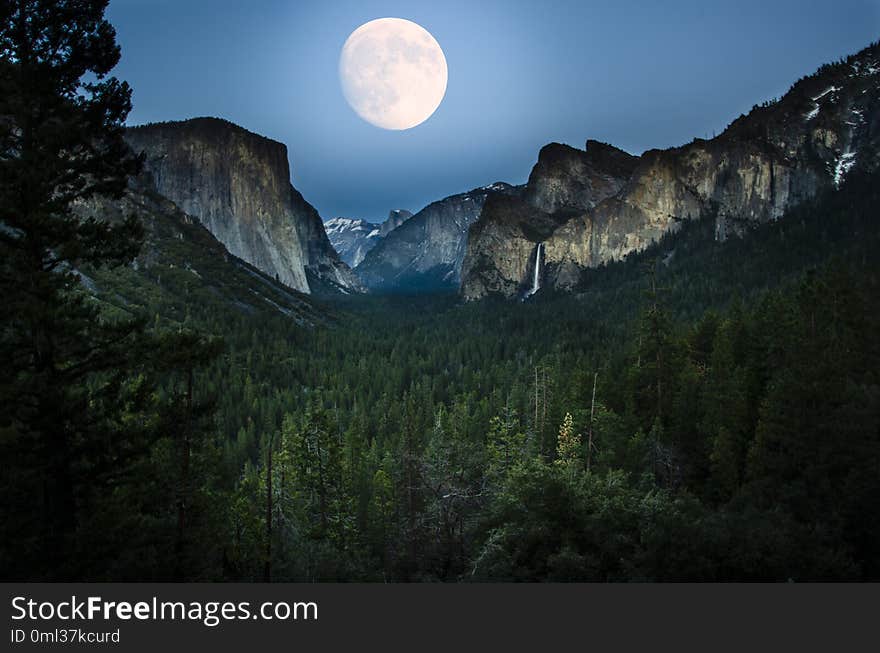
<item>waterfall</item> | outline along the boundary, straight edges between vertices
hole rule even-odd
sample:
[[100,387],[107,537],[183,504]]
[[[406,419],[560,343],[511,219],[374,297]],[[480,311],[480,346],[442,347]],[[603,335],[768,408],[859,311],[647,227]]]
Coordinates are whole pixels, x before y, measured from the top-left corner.
[[536,249],[533,280],[532,286],[528,294],[530,296],[536,293],[540,288],[540,283],[541,279],[540,276],[543,247],[544,243],[538,243]]

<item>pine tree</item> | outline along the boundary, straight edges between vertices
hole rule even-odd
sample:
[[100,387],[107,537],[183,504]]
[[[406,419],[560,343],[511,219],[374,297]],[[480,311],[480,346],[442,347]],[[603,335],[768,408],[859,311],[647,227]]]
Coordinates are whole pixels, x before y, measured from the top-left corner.
[[498,491],[512,468],[524,458],[526,446],[526,435],[521,432],[516,410],[507,405],[499,416],[493,417],[490,421],[486,447],[487,469],[487,476],[494,492]]
[[643,418],[643,426],[648,427],[657,419],[663,420],[673,375],[674,343],[671,323],[666,308],[661,300],[661,293],[665,290],[657,285],[657,275],[656,264],[652,263],[650,270],[650,286],[645,293],[647,300],[642,312],[639,328],[638,355],[635,372],[636,385],[634,398],[636,413]]
[[166,375],[169,400],[161,409],[158,431],[173,436],[175,452],[174,471],[171,475],[175,479],[174,500],[176,515],[175,558],[175,578],[182,581],[192,569],[193,562],[201,557],[192,540],[193,522],[197,520],[194,504],[197,490],[205,485],[210,470],[205,470],[199,459],[208,447],[214,409],[214,398],[200,399],[197,386],[196,369],[217,358],[224,344],[218,339],[205,337],[192,331],[182,329],[176,332],[154,335],[155,349],[152,356],[152,364]]
[[289,416],[283,424],[284,439],[289,450],[290,465],[295,494],[299,497],[301,517],[305,530],[312,539],[325,539],[343,550],[350,539],[353,527],[351,499],[347,491],[344,466],[342,441],[336,425],[328,412],[322,405],[319,397],[314,397],[310,401],[301,423],[297,425]]
[[566,471],[572,478],[576,470],[580,467],[581,445],[581,436],[575,433],[572,414],[566,413],[562,424],[559,430],[555,464]]
[[132,218],[116,224],[79,216],[73,208],[100,196],[119,197],[139,165],[122,138],[123,122],[130,109],[130,88],[108,75],[120,57],[113,29],[103,16],[108,0],[17,0],[0,4],[0,290],[4,298],[0,312],[0,366],[4,371],[0,389],[0,427],[11,458],[19,467],[34,472],[26,481],[31,488],[33,505],[24,509],[37,520],[22,519],[22,543],[57,576],[71,570],[71,538],[89,487],[108,474],[118,475],[126,451],[134,448],[131,438],[109,437],[120,424],[122,411],[145,397],[128,383],[130,361],[138,355],[141,321],[102,320],[97,306],[82,290],[79,276],[85,267],[118,266],[132,260],[141,245],[142,227]]
[[423,534],[420,521],[423,508],[423,497],[421,491],[422,442],[419,436],[415,402],[411,394],[407,393],[403,399],[402,431],[398,453],[400,474],[400,503],[403,520],[402,528],[406,544],[407,553],[403,571],[405,578],[409,579],[416,571],[418,562],[419,544]]
[[394,538],[394,514],[395,508],[393,483],[390,476],[383,468],[379,468],[375,473],[372,480],[372,497],[369,510],[370,518],[370,527],[372,534],[372,544],[382,563],[383,576],[387,579],[391,572],[391,544]]

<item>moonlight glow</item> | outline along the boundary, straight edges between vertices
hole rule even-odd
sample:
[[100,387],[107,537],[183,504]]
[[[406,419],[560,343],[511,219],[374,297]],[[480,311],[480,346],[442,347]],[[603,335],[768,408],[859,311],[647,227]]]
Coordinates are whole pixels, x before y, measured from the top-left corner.
[[339,73],[343,91],[347,101],[359,116],[373,125],[390,130],[403,130],[411,128],[427,120],[439,106],[445,94],[448,76],[446,59],[438,43],[430,33],[416,23],[398,18],[383,18],[368,22],[355,30],[345,42],[340,58]]

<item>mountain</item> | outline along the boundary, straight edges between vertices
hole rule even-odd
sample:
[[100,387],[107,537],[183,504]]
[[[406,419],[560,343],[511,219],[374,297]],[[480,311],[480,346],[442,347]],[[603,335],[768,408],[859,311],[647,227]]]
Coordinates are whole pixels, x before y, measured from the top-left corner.
[[414,215],[409,211],[401,209],[395,209],[390,211],[388,217],[380,226],[380,236],[384,238],[393,230],[400,226]]
[[401,209],[396,209],[389,212],[388,218],[380,224],[370,223],[365,220],[339,217],[328,220],[324,225],[328,238],[342,260],[352,268],[360,264],[368,252],[376,246],[382,239],[412,216],[411,212]]
[[224,315],[227,323],[232,315],[269,317],[281,315],[303,326],[327,322],[326,310],[317,308],[308,296],[292,290],[250,264],[234,256],[198,221],[156,191],[148,174],[130,180],[128,192],[119,200],[95,199],[76,207],[79,215],[117,222],[130,215],[138,217],[144,226],[145,240],[138,256],[131,265],[114,269],[84,269],[79,272],[82,282],[100,301],[121,311],[143,315],[150,319],[160,315],[166,321],[181,323],[192,317]]
[[489,197],[478,221],[471,227],[462,272],[461,294],[468,301],[495,294],[507,297],[525,296],[544,286],[568,291],[582,284],[584,271],[643,249],[667,232],[677,230],[682,221],[710,215],[714,219],[716,239],[744,233],[752,225],[771,221],[823,190],[838,188],[854,166],[870,172],[880,161],[880,47],[877,43],[796,83],[781,99],[754,107],[750,113],[737,119],[718,137],[664,150],[650,150],[636,158],[608,145],[589,140],[584,151],[553,143],[542,149],[523,195]]
[[287,150],[283,144],[252,133],[227,121],[213,118],[198,118],[192,120],[145,125],[128,129],[125,137],[135,151],[145,153],[145,171],[156,191],[173,202],[184,212],[198,219],[231,253],[292,288],[304,293],[316,291],[359,291],[360,284],[348,266],[341,261],[329,241],[318,213],[291,184]]
[[332,245],[344,262],[352,268],[356,267],[363,259],[368,251],[372,249],[381,239],[379,226],[362,219],[357,219],[338,217],[327,221],[324,225],[328,237]]
[[355,271],[366,287],[372,290],[391,291],[452,289],[459,285],[461,266],[465,251],[468,228],[478,217],[487,198],[491,196],[504,196],[518,193],[519,189],[503,182],[493,184],[442,199],[427,206],[392,231],[369,252]]

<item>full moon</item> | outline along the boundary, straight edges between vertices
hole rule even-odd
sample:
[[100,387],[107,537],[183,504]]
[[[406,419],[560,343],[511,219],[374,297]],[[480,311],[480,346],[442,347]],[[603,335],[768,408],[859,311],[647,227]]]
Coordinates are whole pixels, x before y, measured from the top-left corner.
[[417,126],[429,118],[439,106],[445,94],[448,78],[447,63],[440,45],[428,31],[414,22],[397,18],[380,18],[361,25],[347,39],[342,50],[339,63],[339,75],[345,98],[357,114],[371,125],[390,130],[405,130]]

